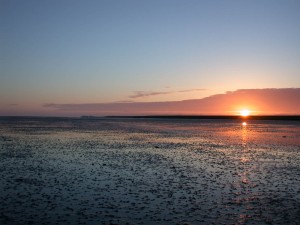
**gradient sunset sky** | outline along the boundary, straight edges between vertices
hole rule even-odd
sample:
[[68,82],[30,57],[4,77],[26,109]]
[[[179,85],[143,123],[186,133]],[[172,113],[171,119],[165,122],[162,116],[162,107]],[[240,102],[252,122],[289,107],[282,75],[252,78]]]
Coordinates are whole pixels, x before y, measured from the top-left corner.
[[243,108],[248,108],[255,114],[300,114],[300,0],[122,0],[0,0],[0,115],[27,115],[58,116],[154,114],[234,114]]

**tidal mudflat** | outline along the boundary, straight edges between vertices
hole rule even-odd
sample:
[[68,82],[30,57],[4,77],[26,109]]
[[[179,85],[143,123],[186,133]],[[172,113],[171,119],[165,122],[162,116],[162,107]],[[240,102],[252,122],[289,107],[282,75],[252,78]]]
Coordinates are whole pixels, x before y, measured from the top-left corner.
[[0,118],[0,224],[159,224],[300,224],[300,123],[291,121],[248,121],[244,126],[240,120],[184,120],[144,119],[94,119]]

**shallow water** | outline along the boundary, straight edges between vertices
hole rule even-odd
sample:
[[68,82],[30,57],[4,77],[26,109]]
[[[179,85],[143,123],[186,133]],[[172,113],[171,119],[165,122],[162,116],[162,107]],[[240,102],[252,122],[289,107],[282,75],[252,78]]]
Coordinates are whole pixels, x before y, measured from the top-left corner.
[[96,120],[68,119],[25,118],[13,119],[0,118],[0,224],[300,224],[300,122],[260,121],[247,121],[247,125],[242,125],[242,121],[232,120],[174,120],[152,119],[100,119]]

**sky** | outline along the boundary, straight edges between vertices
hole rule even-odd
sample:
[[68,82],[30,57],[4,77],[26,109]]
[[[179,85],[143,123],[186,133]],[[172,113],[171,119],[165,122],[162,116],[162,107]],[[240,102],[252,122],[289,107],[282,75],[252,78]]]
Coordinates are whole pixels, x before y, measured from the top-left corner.
[[[272,100],[267,108],[260,104],[254,105],[250,98],[233,98],[226,100],[226,105],[220,104],[206,109],[202,101],[232,92],[242,95],[240,90],[245,90],[254,95],[256,89],[257,96],[264,91],[274,90],[286,97],[291,96],[299,100],[300,76],[300,0],[171,0],[60,0],[0,0],[0,115],[78,116],[82,114],[104,115],[129,114],[153,114],[157,113],[174,114],[182,113],[197,114],[234,114],[239,107],[252,108],[253,112],[273,114],[279,113],[294,114],[300,113],[298,103],[290,98],[282,100],[295,103],[283,109]],[[203,100],[195,107],[183,112],[177,103],[191,100]],[[156,102],[165,106],[172,101],[176,106],[162,111],[155,109]],[[144,104],[148,105],[147,110],[140,111],[135,108]],[[75,112],[64,106],[78,106]],[[114,110],[107,110],[106,105],[114,105]],[[263,101],[262,97],[255,102]]]

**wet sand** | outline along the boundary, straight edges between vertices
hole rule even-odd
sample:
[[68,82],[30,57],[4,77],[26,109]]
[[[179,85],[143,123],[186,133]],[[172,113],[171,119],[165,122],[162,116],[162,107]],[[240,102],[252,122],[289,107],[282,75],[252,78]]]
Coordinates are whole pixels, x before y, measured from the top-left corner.
[[0,224],[300,224],[300,121],[247,121],[247,126],[236,120],[185,120],[108,118],[95,120],[83,119],[50,119],[36,118],[14,119],[0,118]]

